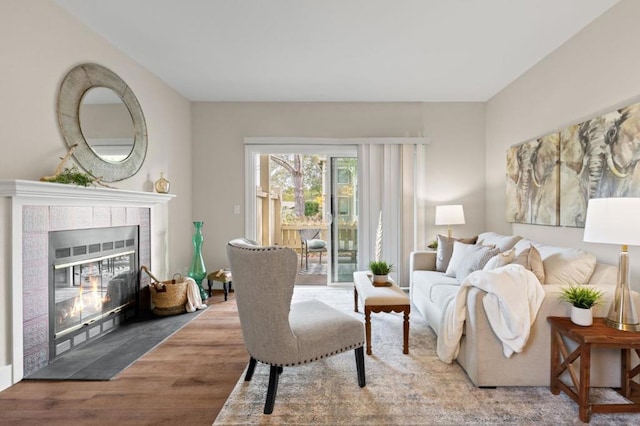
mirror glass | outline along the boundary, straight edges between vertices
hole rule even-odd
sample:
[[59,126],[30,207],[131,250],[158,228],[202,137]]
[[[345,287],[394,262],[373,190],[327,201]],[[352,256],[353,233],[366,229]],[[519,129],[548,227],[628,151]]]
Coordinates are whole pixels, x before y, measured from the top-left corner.
[[145,159],[147,148],[147,127],[141,107],[131,89],[117,74],[98,64],[87,63],[79,65],[71,69],[63,80],[58,94],[57,113],[60,130],[68,147],[73,150],[73,156],[78,164],[88,173],[104,182],[115,182],[131,177],[139,171]]
[[94,153],[105,161],[112,163],[120,163],[130,156],[133,147],[135,134],[131,114],[121,98],[113,90],[103,87],[94,87],[85,92],[80,105],[79,117],[80,125],[83,136]]

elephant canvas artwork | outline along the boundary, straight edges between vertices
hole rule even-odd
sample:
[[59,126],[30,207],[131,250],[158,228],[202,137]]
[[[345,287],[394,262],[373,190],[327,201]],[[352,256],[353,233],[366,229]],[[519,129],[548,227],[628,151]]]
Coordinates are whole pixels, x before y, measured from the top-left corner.
[[[507,218],[509,222],[577,227],[584,227],[588,200],[592,198],[615,197],[640,197],[640,124],[640,104],[634,104],[575,125],[570,126],[558,133],[511,147],[507,153]],[[558,175],[549,174],[552,170],[550,156],[554,143],[559,148]],[[552,219],[552,175],[557,177],[556,208],[557,214],[555,223]]]
[[559,160],[560,150],[559,135],[556,133],[511,147],[507,154],[507,221],[521,223],[557,226],[559,222]]

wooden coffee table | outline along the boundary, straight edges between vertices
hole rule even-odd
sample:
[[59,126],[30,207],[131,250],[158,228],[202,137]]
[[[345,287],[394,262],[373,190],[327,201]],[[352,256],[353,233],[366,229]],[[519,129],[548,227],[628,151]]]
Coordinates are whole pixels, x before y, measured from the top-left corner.
[[363,299],[365,310],[365,321],[366,341],[367,347],[366,351],[368,355],[372,355],[371,344],[371,324],[370,319],[371,313],[383,312],[387,313],[394,312],[404,312],[403,341],[403,353],[408,354],[410,302],[407,294],[401,289],[390,279],[389,285],[384,287],[378,287],[374,286],[369,272],[363,271],[353,273],[354,283],[354,311],[359,313],[358,306],[359,296]]
[[[593,318],[593,325],[585,327],[574,324],[566,317],[548,317],[547,321],[551,324],[551,364],[550,391],[557,396],[562,390],[579,405],[579,419],[584,422],[589,422],[591,413],[627,413],[640,412],[640,404],[638,400],[640,385],[632,379],[640,373],[640,366],[632,367],[631,362],[631,351],[634,350],[640,357],[640,333],[636,332],[622,331],[606,326],[603,318]],[[595,404],[589,402],[591,352],[591,348],[612,348],[621,350],[621,388],[618,392],[626,398],[635,402],[616,404]],[[579,345],[574,351],[570,353],[562,337],[573,340]],[[565,371],[569,372],[573,386],[567,384],[560,378]],[[580,371],[576,372],[572,363],[580,358]]]

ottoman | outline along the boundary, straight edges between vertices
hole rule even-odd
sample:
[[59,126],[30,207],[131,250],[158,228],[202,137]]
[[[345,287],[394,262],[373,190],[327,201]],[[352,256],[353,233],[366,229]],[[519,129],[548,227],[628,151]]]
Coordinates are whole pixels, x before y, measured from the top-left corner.
[[403,353],[408,354],[410,302],[407,294],[401,289],[390,278],[387,286],[374,286],[370,272],[366,271],[358,271],[353,273],[354,283],[354,311],[359,313],[358,308],[359,296],[363,300],[365,311],[366,351],[369,356],[372,352],[371,345],[371,324],[370,319],[371,313],[385,312],[388,313],[393,312],[404,313],[403,338]]

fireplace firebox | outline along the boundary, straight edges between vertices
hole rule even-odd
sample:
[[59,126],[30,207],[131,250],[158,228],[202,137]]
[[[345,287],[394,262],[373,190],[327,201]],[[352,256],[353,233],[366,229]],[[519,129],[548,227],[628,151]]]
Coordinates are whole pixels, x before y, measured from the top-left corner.
[[124,322],[136,316],[138,303],[139,291],[138,226],[117,227],[56,231],[49,232],[50,283],[49,288],[49,361],[77,346],[93,340],[114,329]]

